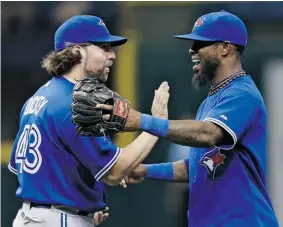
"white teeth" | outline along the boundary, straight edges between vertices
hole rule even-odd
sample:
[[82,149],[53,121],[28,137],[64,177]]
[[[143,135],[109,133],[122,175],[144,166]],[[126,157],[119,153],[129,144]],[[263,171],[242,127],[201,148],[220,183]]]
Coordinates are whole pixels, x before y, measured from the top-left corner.
[[200,62],[200,60],[198,59],[193,59],[192,62],[193,62],[195,66],[199,64]]

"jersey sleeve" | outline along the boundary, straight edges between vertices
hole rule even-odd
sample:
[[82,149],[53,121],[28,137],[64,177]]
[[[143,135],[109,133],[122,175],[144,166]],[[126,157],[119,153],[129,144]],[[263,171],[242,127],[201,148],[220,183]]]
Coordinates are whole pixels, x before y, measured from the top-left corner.
[[99,181],[117,161],[121,153],[121,149],[114,144],[109,137],[91,137],[79,135],[76,130],[71,118],[72,114],[70,112],[64,120],[60,128],[60,133],[62,136],[62,141],[69,151],[71,151],[85,167],[89,169],[96,180]]
[[236,145],[237,141],[246,131],[251,125],[255,118],[257,114],[257,101],[252,95],[252,94],[239,88],[239,89],[235,88],[234,91],[228,90],[228,89],[223,92],[216,106],[212,109],[208,113],[203,121],[208,121],[212,122],[221,127],[228,132],[231,136],[233,140],[233,144],[226,145],[222,144],[215,146],[223,149],[228,150],[232,149]]
[[188,174],[189,172],[189,159],[184,159],[184,162],[186,166]]
[[[19,131],[14,141],[14,144],[13,145],[11,154],[10,159],[8,166],[8,168],[12,173],[17,174],[18,172],[16,164],[16,152],[18,140],[20,133]],[[28,99],[23,106],[20,113],[19,124],[19,126],[24,112],[24,111],[29,100],[30,99]]]
[[17,175],[18,172],[16,167],[15,158],[15,153],[16,147],[15,149],[15,145],[14,143],[10,159],[8,166],[8,169],[13,173]]

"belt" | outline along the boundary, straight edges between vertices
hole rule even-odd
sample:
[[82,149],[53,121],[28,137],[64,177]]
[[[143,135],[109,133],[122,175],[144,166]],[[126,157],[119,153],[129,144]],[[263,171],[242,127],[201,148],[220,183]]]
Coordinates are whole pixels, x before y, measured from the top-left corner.
[[79,210],[74,208],[72,208],[65,206],[59,205],[45,204],[35,203],[31,202],[30,204],[30,208],[34,207],[41,208],[51,209],[52,207],[52,206],[57,209],[67,212],[79,215],[86,216],[92,218],[93,218],[93,213],[88,212]]

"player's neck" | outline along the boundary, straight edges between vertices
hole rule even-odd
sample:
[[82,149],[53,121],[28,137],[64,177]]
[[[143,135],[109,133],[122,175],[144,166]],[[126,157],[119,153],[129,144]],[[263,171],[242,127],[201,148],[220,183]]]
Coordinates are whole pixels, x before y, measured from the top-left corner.
[[81,79],[85,78],[85,73],[83,69],[79,67],[75,67],[68,73],[64,74],[64,77],[71,82],[75,84],[80,80],[83,80]]
[[218,84],[218,83],[232,75],[234,73],[238,72],[242,70],[242,66],[240,61],[238,61],[238,62],[232,65],[226,64],[221,65],[217,71],[216,74],[215,78],[212,81],[212,85]]

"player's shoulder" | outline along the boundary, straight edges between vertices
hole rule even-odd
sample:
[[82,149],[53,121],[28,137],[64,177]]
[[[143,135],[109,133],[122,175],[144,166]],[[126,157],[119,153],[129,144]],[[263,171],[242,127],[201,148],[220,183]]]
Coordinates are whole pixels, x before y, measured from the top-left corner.
[[220,96],[225,99],[225,98],[229,98],[234,102],[238,102],[249,103],[252,105],[250,106],[255,106],[259,109],[265,112],[266,110],[265,104],[262,96],[261,93],[254,82],[251,76],[244,76],[246,77],[239,78],[236,80],[231,84],[224,89]]
[[55,97],[59,95],[65,94],[69,95],[72,91],[74,86],[75,85],[63,77],[53,77],[52,79],[48,81],[40,87],[36,93],[40,93],[50,97]]
[[62,104],[67,100],[70,101],[74,85],[75,84],[73,84],[62,77],[55,77],[53,78],[43,85],[42,85],[38,91],[38,94],[41,94],[47,97],[50,101],[54,101],[55,103]]
[[33,96],[34,97],[43,97],[48,101],[47,110],[48,115],[51,116],[55,117],[66,116],[70,111],[70,106],[72,102],[72,93],[74,85],[72,83],[61,77],[53,77],[53,78],[40,87],[37,91]]
[[232,83],[224,89],[221,95],[222,96],[228,95],[233,96],[237,96],[249,99],[256,101],[262,101],[262,97],[261,93],[254,82],[251,76],[247,76],[239,78]]

